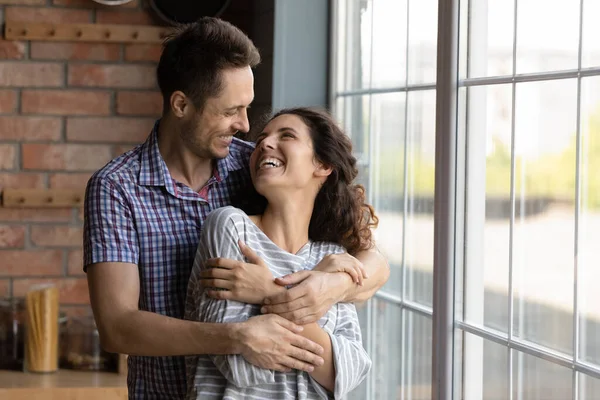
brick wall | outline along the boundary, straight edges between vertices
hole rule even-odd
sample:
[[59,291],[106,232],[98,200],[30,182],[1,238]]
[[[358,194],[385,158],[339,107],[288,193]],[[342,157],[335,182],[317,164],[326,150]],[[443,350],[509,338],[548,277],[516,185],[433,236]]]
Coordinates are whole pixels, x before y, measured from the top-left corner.
[[[110,159],[144,140],[161,110],[161,98],[155,83],[155,63],[160,54],[160,45],[118,44],[32,41],[28,42],[0,40],[0,188],[83,188],[92,172],[103,166]],[[0,207],[0,297],[22,296],[32,284],[45,281],[59,284],[63,307],[66,311],[85,308],[89,301],[86,278],[82,271],[82,212],[78,209],[10,209]],[[153,18],[140,0],[121,6],[101,6],[90,0],[0,0],[0,14],[4,20],[101,23],[154,24]],[[247,13],[252,7],[251,1],[236,1],[224,16],[247,32],[251,23]]]

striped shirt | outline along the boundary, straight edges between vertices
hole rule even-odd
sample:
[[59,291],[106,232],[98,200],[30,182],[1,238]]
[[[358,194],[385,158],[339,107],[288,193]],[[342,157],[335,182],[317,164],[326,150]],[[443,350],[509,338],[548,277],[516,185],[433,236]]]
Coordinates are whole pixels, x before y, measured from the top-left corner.
[[[335,389],[333,394],[329,393],[306,372],[296,370],[286,373],[263,369],[250,364],[241,355],[186,356],[188,399],[326,399],[331,398],[342,399],[365,378],[371,366],[371,360],[363,348],[358,317],[354,305],[350,303],[337,303],[317,323],[330,335],[335,369]],[[205,268],[203,262],[209,258],[222,257],[244,261],[237,243],[240,238],[263,259],[275,278],[298,271],[313,269],[325,255],[344,252],[344,248],[334,243],[310,241],[295,254],[284,251],[276,245],[255,225],[243,211],[233,207],[225,207],[211,213],[206,219],[188,287],[185,315],[186,319],[208,322],[239,322],[260,314],[260,306],[228,300],[216,300],[208,297],[199,283],[199,272]]]
[[[214,174],[199,193],[172,178],[158,148],[158,120],[147,141],[110,162],[90,178],[86,189],[84,228],[84,265],[103,262],[119,262],[132,263],[138,266],[140,282],[139,309],[177,318],[183,318],[186,289],[204,219],[213,210],[223,206],[240,202],[247,189],[252,187],[247,165],[253,148],[252,144],[234,138],[227,157],[216,162]],[[184,357],[148,357],[130,356],[128,363],[128,383],[129,397],[133,399],[183,399],[186,390]]]

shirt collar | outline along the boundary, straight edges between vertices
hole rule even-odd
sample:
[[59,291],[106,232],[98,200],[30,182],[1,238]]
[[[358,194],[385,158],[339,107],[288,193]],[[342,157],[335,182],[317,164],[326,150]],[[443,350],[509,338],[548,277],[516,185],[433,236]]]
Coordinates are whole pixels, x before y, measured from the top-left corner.
[[[170,193],[176,195],[177,191],[175,186],[175,182],[172,178],[169,172],[165,162],[160,153],[158,146],[158,130],[160,119],[156,121],[151,133],[142,147],[140,172],[139,181],[141,185],[152,186],[165,186]],[[222,159],[218,159],[216,163],[216,170],[211,179],[215,179],[219,182],[224,181],[230,172],[242,169],[246,167],[243,163],[242,157],[239,156],[237,147],[240,145],[236,142],[240,139],[234,138],[230,146],[230,150],[228,156]]]

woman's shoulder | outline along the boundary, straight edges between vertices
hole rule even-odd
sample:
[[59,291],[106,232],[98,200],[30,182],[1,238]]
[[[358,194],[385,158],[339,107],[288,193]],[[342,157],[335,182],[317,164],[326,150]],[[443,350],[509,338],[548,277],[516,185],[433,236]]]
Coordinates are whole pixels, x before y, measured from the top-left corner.
[[238,208],[231,206],[225,206],[214,210],[209,213],[206,218],[205,223],[207,225],[225,226],[229,222],[240,222],[244,221],[249,220],[249,216],[242,210]]
[[311,252],[318,256],[324,256],[330,254],[336,254],[345,253],[346,249],[341,245],[337,243],[333,242],[321,241],[315,241],[311,243]]

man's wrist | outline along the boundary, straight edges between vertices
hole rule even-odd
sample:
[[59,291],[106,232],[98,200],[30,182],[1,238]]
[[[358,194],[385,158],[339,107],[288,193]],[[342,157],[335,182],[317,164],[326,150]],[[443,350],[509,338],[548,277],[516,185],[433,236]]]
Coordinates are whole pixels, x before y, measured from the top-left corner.
[[243,342],[244,338],[244,322],[240,322],[234,323],[223,324],[227,327],[226,331],[226,335],[229,345],[230,349],[229,354],[240,354],[242,351]]
[[345,272],[335,272],[331,274],[334,275],[336,279],[334,287],[340,290],[338,290],[337,302],[350,302],[353,297],[354,291],[356,287],[355,283],[352,279],[351,275]]

